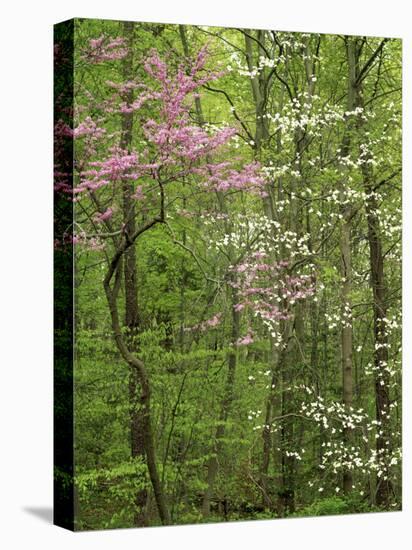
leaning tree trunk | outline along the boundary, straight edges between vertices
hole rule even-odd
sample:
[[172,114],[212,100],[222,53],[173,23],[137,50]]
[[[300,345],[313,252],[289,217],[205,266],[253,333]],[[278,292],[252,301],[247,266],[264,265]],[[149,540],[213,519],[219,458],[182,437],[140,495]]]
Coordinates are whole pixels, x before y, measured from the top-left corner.
[[[118,302],[122,270],[122,261],[124,254],[138,236],[160,220],[154,220],[135,232],[133,240],[123,240],[116,250],[104,280],[104,287],[109,307],[113,334],[118,350],[123,358],[135,373],[141,389],[140,399],[141,405],[141,429],[148,470],[160,518],[163,524],[170,524],[170,515],[166,502],[166,498],[160,480],[157,468],[154,438],[152,427],[152,419],[150,402],[151,394],[150,380],[144,363],[130,351],[123,336],[118,311]],[[114,276],[114,283],[111,282]]]

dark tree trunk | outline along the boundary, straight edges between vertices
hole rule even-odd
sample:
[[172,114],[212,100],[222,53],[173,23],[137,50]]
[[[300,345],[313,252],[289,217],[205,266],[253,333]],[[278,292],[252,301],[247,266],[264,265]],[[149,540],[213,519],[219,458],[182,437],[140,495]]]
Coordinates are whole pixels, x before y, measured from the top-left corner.
[[[137,339],[139,331],[139,319],[136,252],[135,243],[125,251],[123,260],[124,274],[125,304],[125,316],[124,325],[127,330],[126,334],[127,346],[131,352],[137,352]],[[129,367],[129,398],[130,432],[131,454],[132,458],[145,457],[143,430],[144,421],[143,416],[143,399],[139,379],[134,368]],[[123,221],[126,232],[130,235],[134,234],[136,227],[134,200],[130,197],[133,193],[133,183],[123,182]],[[124,35],[130,51],[123,61],[122,72],[124,81],[127,82],[133,78],[133,62],[134,22],[123,22]],[[122,114],[122,129],[120,147],[130,153],[132,146],[133,120],[133,112]],[[134,519],[136,525],[143,526],[147,524],[145,505],[148,493],[144,489],[137,491],[135,502],[136,510]],[[123,100],[129,105],[133,102],[133,90],[131,89],[124,94]]]
[[[130,245],[125,240],[117,249],[104,280],[104,287],[110,311],[113,335],[120,354],[134,372],[141,389],[140,397],[141,431],[149,474],[159,514],[162,524],[171,524],[170,516],[161,482],[158,474],[154,438],[152,428],[152,419],[150,402],[151,392],[149,379],[145,364],[130,351],[123,336],[118,311],[118,299],[121,281],[123,255]],[[141,229],[139,234],[143,233],[156,223],[155,219]]]
[[[387,315],[387,294],[384,277],[384,265],[379,223],[376,213],[378,206],[374,197],[371,171],[365,166],[363,170],[364,184],[367,195],[365,206],[367,218],[371,273],[371,284],[373,292],[374,334],[375,345],[374,356],[374,363],[376,371],[375,380],[376,417],[378,423],[378,436],[376,440],[376,450],[379,457],[385,457],[390,450],[390,434],[391,430],[389,419],[390,410],[389,379],[389,374],[386,369],[388,362],[388,340],[384,320]],[[389,479],[383,479],[385,472],[383,477],[377,479],[377,486],[376,501],[377,505],[386,506],[392,493],[392,487]]]
[[[376,444],[376,451],[379,458],[385,463],[390,449],[391,431],[389,417],[390,410],[389,379],[389,374],[386,369],[388,361],[388,339],[384,320],[387,314],[387,290],[385,285],[384,268],[384,260],[377,201],[374,191],[374,179],[373,168],[368,161],[369,157],[359,147],[359,154],[363,155],[363,161],[361,168],[364,190],[366,195],[365,206],[368,234],[370,269],[370,282],[373,294],[374,345],[375,387],[376,418],[378,422]],[[355,41],[354,61],[356,78],[354,78],[353,91],[356,106],[364,109],[364,97],[363,82],[367,73],[366,66],[360,70],[359,66],[361,49],[362,45]],[[388,475],[385,470],[382,475],[377,478],[376,502],[378,506],[387,506],[392,492],[392,485],[390,479],[383,479]],[[357,127],[361,137],[365,135],[366,123],[363,117],[359,117]],[[385,39],[376,51],[374,55],[381,55]]]

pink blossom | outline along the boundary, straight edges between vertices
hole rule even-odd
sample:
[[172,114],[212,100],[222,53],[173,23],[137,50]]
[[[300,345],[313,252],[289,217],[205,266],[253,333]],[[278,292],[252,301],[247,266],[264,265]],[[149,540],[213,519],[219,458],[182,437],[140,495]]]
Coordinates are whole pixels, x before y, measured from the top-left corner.
[[135,191],[132,196],[133,199],[138,200],[142,200],[146,197],[145,196],[143,192],[143,187],[142,185],[138,185],[135,189]]
[[95,218],[94,218],[97,223],[100,223],[105,221],[111,218],[113,214],[113,209],[109,207],[106,211],[102,213],[95,216]]
[[221,321],[221,314],[216,314],[215,316],[205,322],[206,325],[210,327],[214,327],[218,325]]
[[63,120],[59,119],[55,125],[54,128],[54,133],[55,137],[64,137],[62,136],[70,137],[73,135],[73,131]]
[[253,253],[252,256],[257,259],[261,259],[267,256],[266,252],[258,251],[257,251]]
[[113,82],[113,81],[108,80],[104,83],[108,86],[116,90],[120,93],[124,93],[134,89],[141,88],[143,85],[132,80],[120,83]]
[[89,40],[89,44],[91,48],[96,49],[102,46],[103,43],[105,38],[104,35],[103,35],[96,39],[91,39]]
[[79,126],[72,131],[72,135],[76,138],[81,137],[86,135],[90,135],[96,138],[101,138],[105,134],[106,130],[103,128],[99,128],[89,115],[79,125]]
[[[287,260],[271,263],[259,263],[260,258],[267,257],[267,252],[261,251],[253,252],[238,265],[232,268],[232,272],[237,275],[231,285],[237,289],[240,299],[239,303],[234,306],[235,310],[239,311],[247,305],[254,314],[262,319],[269,321],[277,321],[290,318],[292,305],[297,301],[306,299],[316,292],[313,276],[306,274],[289,275],[286,271],[288,264]],[[280,308],[278,296],[282,296],[285,301]]]
[[221,321],[222,315],[221,313],[218,313],[211,318],[198,324],[196,324],[191,327],[186,328],[185,330],[188,331],[193,331],[198,330],[203,331],[208,329],[209,328],[213,328],[219,325]]
[[255,162],[243,166],[240,170],[228,169],[228,163],[222,163],[210,171],[210,177],[208,178],[207,187],[211,190],[221,191],[234,190],[238,190],[249,191],[258,194],[260,194],[262,188],[265,184],[265,181],[260,172],[261,168],[259,162]]
[[125,38],[110,38],[103,35],[95,39],[90,39],[88,47],[82,54],[82,58],[91,63],[98,63],[106,61],[117,60],[124,58],[128,54],[128,50],[125,46]]
[[248,345],[254,342],[252,335],[250,333],[245,336],[237,340],[236,344],[237,346]]

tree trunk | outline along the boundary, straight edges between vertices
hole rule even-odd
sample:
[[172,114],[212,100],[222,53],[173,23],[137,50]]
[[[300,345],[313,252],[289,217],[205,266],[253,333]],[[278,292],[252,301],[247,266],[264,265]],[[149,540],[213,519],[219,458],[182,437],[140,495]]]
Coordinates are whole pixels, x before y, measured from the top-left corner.
[[[134,244],[125,251],[123,265],[124,269],[125,313],[124,325],[127,331],[126,336],[127,346],[132,353],[137,351],[137,338],[139,330],[139,317],[137,279],[136,248]],[[134,367],[129,367],[129,401],[131,458],[145,457],[143,430],[144,423],[143,414],[143,404],[139,380]],[[131,197],[133,193],[133,183],[123,182],[123,221],[126,232],[130,235],[134,234],[136,227],[134,201]],[[124,35],[129,49],[128,55],[124,58],[122,67],[123,79],[126,83],[133,78],[133,60],[134,22],[123,22]],[[133,112],[122,114],[121,124],[122,128],[120,146],[130,154],[132,145],[133,119]],[[135,499],[136,510],[134,516],[135,525],[143,526],[147,524],[144,510],[148,492],[144,489],[137,491]],[[129,105],[133,102],[133,90],[131,89],[124,94],[123,100]]]
[[[123,337],[120,323],[117,303],[121,281],[122,267],[122,257],[128,246],[124,244],[117,249],[104,280],[104,287],[109,307],[111,317],[112,329],[117,347],[122,357],[126,361],[130,368],[134,370],[141,389],[140,401],[141,405],[141,419],[142,435],[149,474],[152,485],[159,514],[162,524],[170,524],[170,515],[166,502],[166,498],[158,474],[151,415],[150,398],[151,395],[149,378],[146,369],[145,364],[139,359],[129,350]],[[111,282],[114,275],[115,279],[112,287]]]
[[[351,230],[351,223],[350,218],[345,218],[341,228],[340,244],[341,254],[341,273],[342,277],[341,298],[342,302],[341,309],[341,321],[343,325],[341,329],[342,378],[343,386],[343,401],[346,411],[349,413],[352,406],[353,396],[352,363],[352,344],[351,295],[352,288],[351,279],[351,250],[350,246]],[[346,495],[352,490],[353,480],[351,469],[345,468],[343,475],[343,489]],[[352,438],[352,430],[346,427],[343,434],[345,446],[349,448]]]
[[[260,486],[263,500],[263,504],[266,508],[273,509],[274,503],[273,493],[275,488],[269,486],[270,479],[269,470],[273,446],[273,437],[271,424],[276,406],[281,407],[281,399],[277,400],[275,385],[278,381],[281,366],[272,341],[269,363],[271,372],[271,382],[265,404],[265,422],[262,432],[262,457],[260,465]],[[253,149],[255,159],[261,160],[263,150],[269,138],[269,130],[267,120],[264,116],[265,112],[266,95],[268,91],[267,75],[264,69],[259,74],[250,78],[251,89],[255,111],[255,128]],[[245,42],[246,62],[251,73],[259,56],[264,54],[252,37],[253,30],[246,30],[244,36]],[[273,189],[267,189],[269,195],[263,199],[263,207],[266,215],[271,219],[275,219],[273,203]],[[256,31],[258,41],[264,41],[264,31]],[[277,144],[278,153],[281,147],[280,134],[279,132]]]
[[202,509],[202,515],[207,518],[210,514],[210,506],[215,482],[219,467],[218,459],[221,454],[223,444],[222,440],[225,434],[226,424],[231,408],[234,396],[234,391],[235,375],[237,363],[237,352],[235,344],[239,337],[240,323],[240,313],[232,307],[237,303],[237,291],[233,287],[231,290],[232,327],[231,338],[233,345],[228,357],[228,369],[218,426],[216,430],[211,457],[208,464],[207,475],[207,487],[203,496]]
[[[359,146],[359,151],[364,161],[361,166],[364,190],[366,195],[365,206],[368,234],[369,255],[371,275],[370,279],[373,295],[374,341],[375,395],[377,428],[376,449],[378,458],[384,462],[390,450],[390,439],[391,432],[389,418],[390,411],[389,374],[386,369],[388,361],[388,341],[385,324],[387,312],[387,292],[384,277],[384,261],[377,202],[374,190],[374,183],[373,168],[368,161],[370,157]],[[366,73],[363,69],[359,71],[359,65],[361,49],[355,41],[353,56],[355,75],[352,92],[355,98],[355,105],[364,109],[363,81]],[[392,492],[392,485],[389,479],[384,479],[388,473],[385,468],[377,480],[376,502],[378,506],[387,506]],[[366,123],[363,117],[359,117],[357,125],[360,137],[364,136],[366,142]],[[382,44],[377,51],[382,50]],[[365,141],[359,141],[361,145]]]
[[[344,206],[342,213],[343,219],[340,226],[340,246],[341,268],[341,347],[342,377],[342,385],[343,403],[348,414],[353,404],[353,364],[352,360],[353,346],[352,305],[351,299],[352,289],[352,263],[351,240],[353,210],[351,204]],[[356,82],[356,57],[355,53],[356,45],[353,38],[347,38],[346,45],[348,64],[347,109],[350,112],[354,110],[356,105],[354,90],[354,86]],[[350,119],[347,123],[341,149],[341,155],[344,159],[350,155],[351,137],[353,124]],[[353,481],[352,471],[346,467],[343,473],[343,489],[346,495],[352,491]],[[347,448],[351,446],[353,434],[351,428],[346,427],[343,432],[344,443]],[[342,202],[347,201],[344,192],[346,182],[342,181],[340,192],[340,198]]]
[[[379,221],[376,211],[378,207],[373,192],[372,176],[371,170],[364,164],[362,169],[365,189],[368,198],[364,201],[367,218],[371,273],[371,284],[373,292],[374,336],[375,343],[374,350],[375,382],[376,419],[379,423],[377,427],[376,449],[378,456],[384,459],[390,451],[390,434],[391,430],[389,419],[390,410],[389,379],[389,374],[386,369],[388,362],[388,341],[384,319],[387,315],[387,301],[384,277],[384,265]],[[384,478],[387,474],[386,470],[381,477],[377,479],[377,486],[376,501],[377,505],[387,506],[392,492],[392,486],[390,480]]]
[[278,394],[279,375],[281,368],[281,364],[283,357],[282,353],[278,354],[273,345],[273,339],[271,339],[270,361],[271,375],[270,386],[265,406],[265,422],[262,433],[262,440],[263,444],[262,455],[262,459],[260,469],[260,482],[263,500],[263,505],[267,508],[273,510],[275,506],[275,492],[276,484],[274,479],[269,474],[270,461],[273,456],[273,451],[274,443],[272,420],[275,415],[277,410],[279,411],[281,404]]
[[[256,119],[255,126],[255,147],[258,152],[261,148],[262,142],[268,139],[269,133],[267,119],[263,117],[265,108],[266,99],[265,92],[266,88],[265,81],[265,72],[263,69],[260,74],[250,78],[255,108],[255,115]],[[245,36],[246,58],[249,71],[252,72],[255,65],[254,47],[255,43],[249,33],[254,32],[247,30]],[[257,31],[258,35],[258,39],[263,40],[263,31]],[[261,54],[264,52],[258,52]]]

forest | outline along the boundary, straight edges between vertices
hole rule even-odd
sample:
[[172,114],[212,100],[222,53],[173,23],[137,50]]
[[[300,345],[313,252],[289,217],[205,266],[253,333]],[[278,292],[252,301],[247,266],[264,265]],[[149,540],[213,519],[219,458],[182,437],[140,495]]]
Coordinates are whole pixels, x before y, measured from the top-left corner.
[[[86,530],[389,511],[402,509],[401,438],[401,290],[402,44],[400,39],[85,19],[73,21],[73,60],[58,39],[54,46],[55,66],[73,66],[67,81],[55,81],[55,164],[54,187],[57,204],[65,203],[74,217],[55,214],[55,258],[72,258],[74,285],[74,529]],[[72,108],[59,107],[69,80],[73,87]],[[61,160],[69,150],[71,167]],[[71,319],[67,309],[59,315]]]

